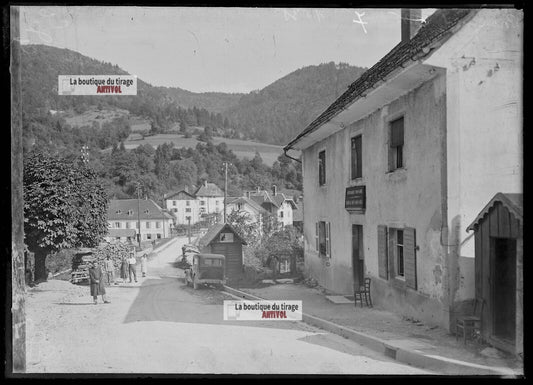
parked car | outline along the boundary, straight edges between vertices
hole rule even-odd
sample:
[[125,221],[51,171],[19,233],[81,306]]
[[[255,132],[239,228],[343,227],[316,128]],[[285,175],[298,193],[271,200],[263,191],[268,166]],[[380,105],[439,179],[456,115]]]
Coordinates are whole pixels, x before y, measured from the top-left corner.
[[220,254],[194,254],[191,268],[185,269],[186,285],[191,285],[196,289],[202,284],[208,284],[223,285],[226,283],[225,278],[225,256]]

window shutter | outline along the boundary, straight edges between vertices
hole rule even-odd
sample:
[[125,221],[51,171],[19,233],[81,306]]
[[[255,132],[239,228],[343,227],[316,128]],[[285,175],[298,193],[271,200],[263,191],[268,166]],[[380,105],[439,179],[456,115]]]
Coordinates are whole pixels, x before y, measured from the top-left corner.
[[319,250],[319,224],[317,221],[315,224],[316,233],[315,231],[315,246],[317,253]]
[[404,228],[404,262],[405,278],[407,286],[417,291],[416,261],[416,234],[414,228]]
[[397,255],[396,248],[396,230],[388,229],[388,241],[387,245],[388,245],[387,253],[388,273],[390,278],[394,278],[397,274],[396,259]]
[[387,243],[387,227],[383,225],[378,225],[378,267],[379,277],[384,279],[388,279],[388,266]]
[[326,251],[327,255],[325,255],[329,258],[331,258],[331,239],[330,226],[330,222],[327,222],[326,225]]

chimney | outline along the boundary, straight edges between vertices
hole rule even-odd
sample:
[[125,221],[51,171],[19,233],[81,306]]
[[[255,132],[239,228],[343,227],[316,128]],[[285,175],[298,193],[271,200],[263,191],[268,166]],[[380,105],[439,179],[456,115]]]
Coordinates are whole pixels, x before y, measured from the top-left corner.
[[418,32],[422,24],[421,9],[401,9],[401,41],[404,43],[410,41],[414,35]]
[[277,186],[275,185],[274,184],[272,188],[273,196],[276,196],[277,194]]
[[205,181],[205,186],[206,188],[208,183],[206,179]]

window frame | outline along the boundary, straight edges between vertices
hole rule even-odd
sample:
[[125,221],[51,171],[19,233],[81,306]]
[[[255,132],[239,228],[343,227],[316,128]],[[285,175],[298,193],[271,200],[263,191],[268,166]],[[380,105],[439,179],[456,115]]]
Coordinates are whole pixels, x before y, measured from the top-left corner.
[[[318,182],[319,186],[324,186],[326,185],[327,177],[326,169],[327,165],[326,155],[326,151],[327,150],[323,149],[318,152]],[[323,154],[323,160],[322,158],[321,160],[322,156]]]
[[[389,160],[388,164],[389,168],[388,172],[393,172],[397,170],[405,168],[405,158],[404,154],[405,140],[405,115],[401,114],[403,115],[396,116],[392,119],[388,121],[388,152]],[[402,121],[401,130],[402,135],[401,138],[401,144],[393,145],[393,139],[395,135],[393,133],[396,129],[394,125],[397,121]]]
[[[359,134],[352,137],[350,141],[350,179],[353,180],[359,179],[363,177],[363,168],[362,164],[363,160],[362,155],[362,140],[363,134]],[[359,142],[359,148],[354,147],[355,140]],[[355,163],[354,160],[354,152],[355,154]]]

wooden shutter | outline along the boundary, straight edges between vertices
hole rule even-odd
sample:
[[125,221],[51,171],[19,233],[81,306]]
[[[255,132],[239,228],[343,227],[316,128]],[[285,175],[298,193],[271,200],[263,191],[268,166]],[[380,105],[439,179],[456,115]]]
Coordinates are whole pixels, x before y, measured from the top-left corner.
[[404,270],[405,279],[407,287],[409,287],[415,290],[417,289],[416,262],[416,238],[415,229],[406,227],[404,230]]
[[387,227],[383,225],[378,225],[377,231],[378,233],[378,267],[379,277],[387,280],[389,276],[388,271],[388,264],[387,241]]
[[326,257],[331,258],[331,239],[330,226],[330,222],[326,222]]
[[315,247],[317,252],[319,252],[319,222],[316,222],[315,225],[316,225],[315,230],[316,228],[315,237]]

